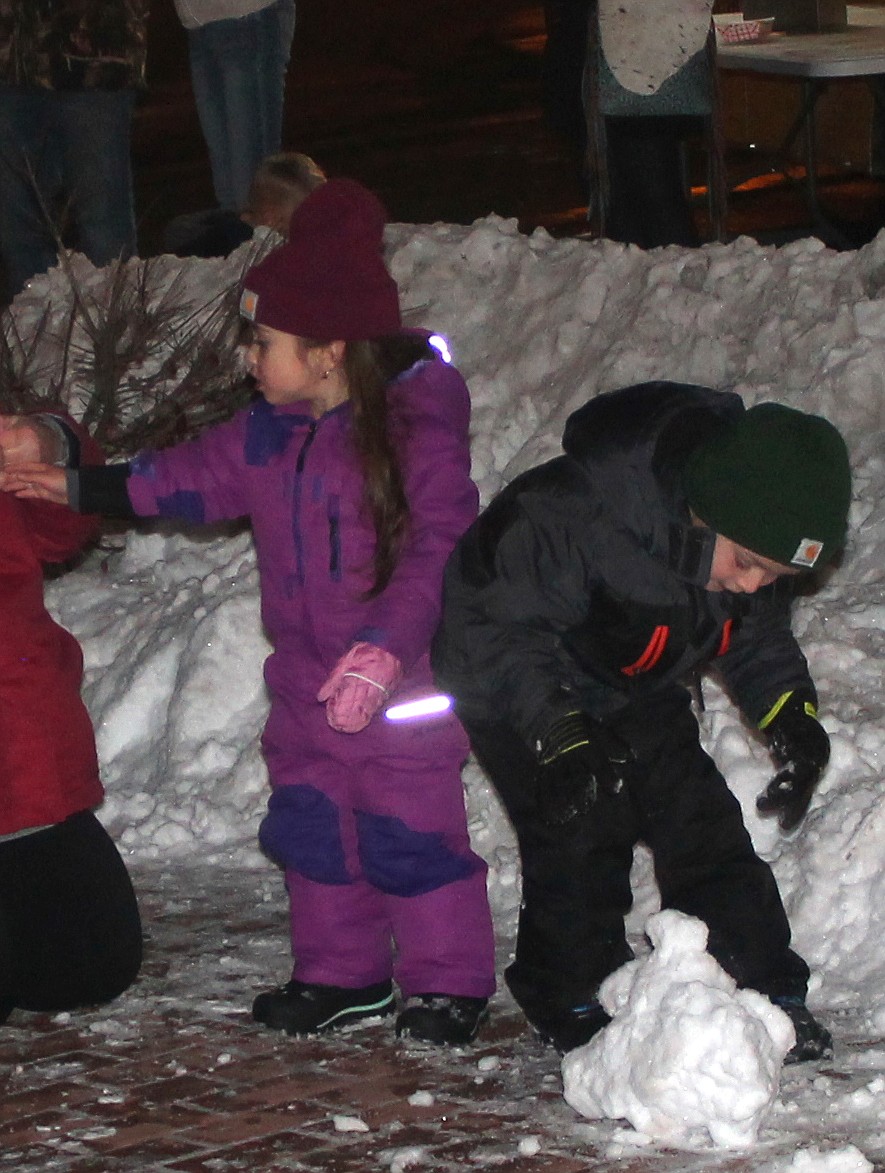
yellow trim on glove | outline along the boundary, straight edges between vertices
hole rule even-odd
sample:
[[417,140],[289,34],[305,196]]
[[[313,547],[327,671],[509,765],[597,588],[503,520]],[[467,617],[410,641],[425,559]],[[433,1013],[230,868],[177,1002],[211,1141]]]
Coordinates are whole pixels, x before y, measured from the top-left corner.
[[[794,694],[794,690],[790,690],[782,694],[777,700],[771,708],[759,722],[758,728],[764,731],[779,714],[784,706]],[[812,718],[817,719],[817,709],[813,703],[809,701],[805,701],[803,705],[804,712]]]

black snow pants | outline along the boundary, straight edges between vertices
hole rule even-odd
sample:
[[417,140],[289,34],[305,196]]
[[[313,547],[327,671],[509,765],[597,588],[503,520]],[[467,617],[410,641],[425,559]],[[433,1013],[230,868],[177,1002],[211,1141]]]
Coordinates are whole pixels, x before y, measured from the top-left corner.
[[630,875],[634,845],[641,840],[651,849],[662,905],[704,920],[709,929],[709,951],[741,987],[752,987],[766,994],[804,996],[810,970],[790,947],[790,928],[771,869],[755,853],[738,804],[711,758],[702,749],[687,690],[673,685],[620,711],[609,723],[632,748],[638,764],[633,781],[617,797],[601,794],[590,814],[565,827],[546,828],[537,817],[536,760],[512,727],[501,723],[477,723],[462,717],[476,755],[499,793],[518,837],[522,869],[522,896],[515,959],[505,973],[509,987],[531,1021],[583,1004],[595,997],[600,981],[632,957],[623,922],[632,902]]
[[0,1022],[16,1007],[27,1010],[58,1011],[105,1002],[123,992],[137,976],[142,960],[142,935],[138,906],[124,862],[104,828],[92,813],[84,810],[55,826],[0,843]]

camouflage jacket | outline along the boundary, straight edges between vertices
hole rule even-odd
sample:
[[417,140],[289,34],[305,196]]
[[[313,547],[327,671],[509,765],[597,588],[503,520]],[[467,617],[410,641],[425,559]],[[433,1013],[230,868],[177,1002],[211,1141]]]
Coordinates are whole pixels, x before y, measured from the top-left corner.
[[0,84],[63,90],[127,88],[143,84],[144,77],[148,0],[0,0]]

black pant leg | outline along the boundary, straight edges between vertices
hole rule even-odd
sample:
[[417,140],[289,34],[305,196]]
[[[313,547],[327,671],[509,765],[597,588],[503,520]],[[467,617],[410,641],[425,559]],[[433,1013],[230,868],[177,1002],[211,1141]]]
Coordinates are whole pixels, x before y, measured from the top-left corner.
[[6,937],[7,962],[0,970],[0,1000],[27,1010],[58,1011],[108,1001],[123,992],[137,976],[142,956],[142,935],[137,903],[126,868],[110,837],[91,812],[80,812],[57,826],[0,844],[0,929]]
[[546,119],[551,127],[569,140],[582,158],[586,149],[587,130],[583,96],[583,78],[586,61],[589,19],[597,0],[545,0],[544,9],[546,37],[542,62],[542,92]]
[[[12,964],[12,947],[13,937],[10,924],[0,896],[0,1024],[6,1021],[15,1005],[14,999],[9,996],[9,991],[13,988],[14,976],[14,970]],[[2,844],[0,844],[0,860],[2,860]]]
[[606,117],[605,122],[606,152],[609,198],[606,235],[611,239],[634,244],[646,249],[673,244],[694,247],[700,243],[684,181],[682,163],[682,141],[701,127],[701,121],[697,118],[660,116],[656,117]]
[[740,985],[752,987],[766,994],[805,994],[809,972],[806,964],[790,947],[790,928],[773,873],[755,852],[738,803],[711,758],[702,750],[687,691],[675,687],[638,704],[618,716],[615,724],[645,767],[632,793],[640,825],[640,835],[652,852],[662,904],[703,920],[709,928],[709,951]]
[[536,819],[536,760],[512,728],[503,724],[481,724],[464,721],[477,758],[499,792],[517,836],[521,855],[522,891],[515,960],[505,973],[509,988],[532,1021],[584,1004],[593,998],[602,979],[632,957],[625,935],[624,918],[632,903],[629,880],[635,835],[629,804],[602,795],[591,816],[566,827],[546,828]]

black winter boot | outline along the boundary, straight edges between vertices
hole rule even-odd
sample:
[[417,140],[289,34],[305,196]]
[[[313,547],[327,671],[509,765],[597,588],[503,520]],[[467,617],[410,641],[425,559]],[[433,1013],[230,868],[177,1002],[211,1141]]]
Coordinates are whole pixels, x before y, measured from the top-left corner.
[[312,1035],[339,1028],[364,1018],[389,1015],[394,1011],[394,997],[390,981],[361,988],[351,988],[301,982],[293,979],[282,987],[259,994],[253,1003],[252,1014],[255,1021],[291,1035]]
[[771,1001],[788,1015],[794,1026],[796,1037],[796,1044],[787,1054],[784,1060],[785,1065],[813,1060],[833,1058],[833,1043],[831,1033],[815,1019],[802,999],[797,996],[772,996]]
[[530,1023],[544,1041],[553,1045],[559,1054],[563,1055],[585,1044],[612,1021],[598,1001],[592,1001],[587,1004],[542,1015],[527,1016]]
[[462,1045],[470,1042],[474,1039],[481,1024],[488,1016],[487,999],[462,996],[435,994],[422,994],[408,998],[404,1009],[397,1018],[396,1033],[398,1037],[412,1038],[438,1045]]

